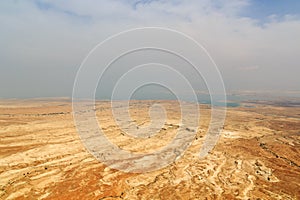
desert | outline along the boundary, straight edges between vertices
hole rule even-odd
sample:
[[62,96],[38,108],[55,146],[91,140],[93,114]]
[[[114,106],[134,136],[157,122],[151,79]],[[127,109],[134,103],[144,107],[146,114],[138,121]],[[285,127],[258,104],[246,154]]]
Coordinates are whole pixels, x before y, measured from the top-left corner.
[[48,0],[0,0],[0,200],[121,200],[288,200],[300,200],[300,36],[300,0],[116,0],[74,0],[70,1]]
[[[203,143],[210,119],[210,105],[200,105],[201,116],[200,125],[191,144],[179,159],[167,166],[161,169],[143,173],[128,173],[113,169],[98,161],[85,147],[80,139],[75,126],[72,113],[72,104],[70,99],[31,99],[27,100],[13,99],[0,101],[0,199],[300,199],[300,108],[296,105],[268,104],[264,102],[249,102],[237,107],[228,107],[225,123],[218,143],[205,158],[199,159],[199,150]],[[166,109],[167,119],[158,134],[143,139],[131,137],[122,131],[115,121],[111,111],[109,101],[97,101],[95,109],[97,117],[108,139],[121,148],[134,152],[151,152],[167,144],[174,136],[180,125],[180,107],[177,101],[149,100],[134,100],[129,103],[131,120],[128,124],[134,123],[141,127],[150,122],[149,109],[153,104],[160,104]]]

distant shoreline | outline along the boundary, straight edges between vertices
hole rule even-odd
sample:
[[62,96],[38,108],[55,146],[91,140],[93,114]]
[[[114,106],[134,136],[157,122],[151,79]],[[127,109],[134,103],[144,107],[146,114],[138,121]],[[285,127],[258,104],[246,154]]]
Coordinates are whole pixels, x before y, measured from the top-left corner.
[[[265,99],[253,99],[249,98],[237,99],[233,100],[229,98],[225,105],[228,107],[252,107],[255,105],[275,106],[280,107],[300,107],[300,98],[286,98],[282,97],[282,98],[263,100]],[[14,103],[14,102],[18,103],[43,102],[67,102],[71,103],[72,102],[72,98],[66,97],[44,97],[42,98],[0,98],[0,102],[6,103],[11,102],[9,103]],[[175,99],[131,99],[131,101],[173,101],[177,99]],[[210,100],[201,100],[197,103],[207,105],[211,105],[211,104]],[[225,104],[224,102],[216,101],[215,106],[224,106]],[[111,100],[108,99],[95,99],[96,102],[102,102],[100,101],[106,102]],[[120,101],[125,101],[123,100],[117,100]]]

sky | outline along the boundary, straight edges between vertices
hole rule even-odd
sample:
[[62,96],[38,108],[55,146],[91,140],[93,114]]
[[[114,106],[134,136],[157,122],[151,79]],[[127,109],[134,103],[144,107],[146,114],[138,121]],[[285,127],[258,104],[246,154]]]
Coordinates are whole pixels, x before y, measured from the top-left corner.
[[[300,91],[300,68],[299,64],[300,52],[300,1],[294,0],[177,0],[170,1],[162,0],[74,0],[70,1],[46,0],[13,0],[0,2],[0,98],[62,97],[71,97],[74,81],[78,70],[82,62],[90,51],[98,44],[110,36],[129,29],[145,27],[159,27],[173,29],[188,35],[205,47],[217,65],[224,80],[226,91],[252,91],[262,92],[267,91],[296,93]],[[125,60],[114,68],[110,75],[117,74],[122,65],[130,65],[134,58]],[[181,65],[183,71],[187,66]]]

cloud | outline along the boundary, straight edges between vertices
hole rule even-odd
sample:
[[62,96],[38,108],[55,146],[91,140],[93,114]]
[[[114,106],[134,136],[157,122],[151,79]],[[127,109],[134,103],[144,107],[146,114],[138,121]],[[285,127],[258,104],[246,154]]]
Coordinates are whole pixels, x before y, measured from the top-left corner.
[[237,68],[237,70],[244,71],[255,71],[261,68],[257,65],[253,65],[251,66],[241,67]]
[[[81,62],[87,53],[97,44],[111,35],[130,28],[149,26],[169,27],[188,34],[205,46],[218,65],[223,75],[227,89],[267,89],[274,88],[299,90],[300,80],[298,76],[300,72],[299,64],[300,50],[300,21],[299,16],[292,14],[281,16],[273,14],[268,21],[258,19],[250,16],[246,17],[242,15],[253,2],[249,0],[233,0],[229,1],[215,0],[176,0],[172,1],[160,0],[103,0],[99,1],[91,0],[82,1],[78,0],[69,1],[47,0],[31,0],[27,1],[1,1],[0,6],[0,23],[1,31],[0,44],[0,85],[10,85],[11,91],[0,88],[0,94],[8,96],[17,96],[21,90],[26,91],[30,94],[39,91],[41,96],[48,94],[38,87],[52,87],[55,95],[55,87],[60,87],[60,95],[65,93],[69,96],[74,78],[74,76]],[[38,84],[34,84],[29,81],[37,77],[46,77]],[[26,77],[16,76],[19,69],[26,70]],[[52,78],[47,78],[42,69],[52,72]],[[244,70],[252,71],[252,74],[244,74]],[[56,83],[52,82],[56,76]],[[63,79],[68,76],[68,80]]]

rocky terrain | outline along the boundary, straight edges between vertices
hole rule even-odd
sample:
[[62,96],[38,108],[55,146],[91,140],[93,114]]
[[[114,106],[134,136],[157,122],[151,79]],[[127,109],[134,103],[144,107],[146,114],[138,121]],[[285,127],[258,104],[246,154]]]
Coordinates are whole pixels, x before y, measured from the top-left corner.
[[[244,106],[227,109],[227,115],[222,134],[215,148],[204,159],[199,159],[199,151],[203,143],[210,119],[210,108],[206,105],[200,105],[200,125],[191,145],[182,156],[173,163],[161,169],[145,173],[128,173],[113,169],[98,161],[87,151],[79,138],[73,119],[71,102],[67,99],[51,100],[35,99],[37,100],[0,100],[0,199],[174,199],[300,199],[300,107],[294,106],[275,105],[250,102]],[[119,147],[132,152],[150,152],[158,149],[168,144],[175,135],[177,130],[180,126],[180,112],[178,103],[174,101],[131,101],[129,110],[131,119],[128,123],[128,128],[133,123],[138,127],[142,127],[150,123],[149,108],[154,103],[163,105],[166,111],[167,118],[159,132],[155,135],[143,139],[131,137],[114,122],[109,102],[99,101],[96,105],[96,114],[107,138]]]

